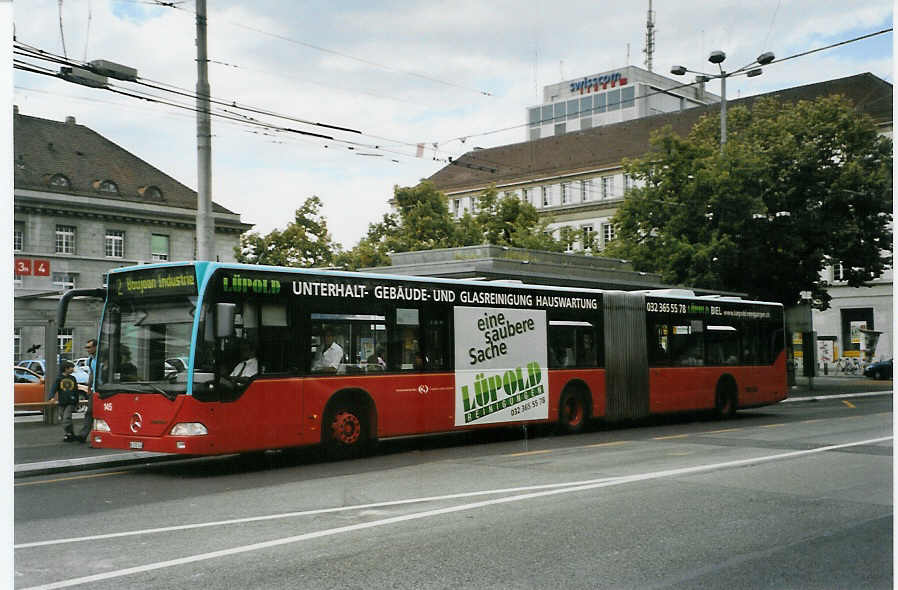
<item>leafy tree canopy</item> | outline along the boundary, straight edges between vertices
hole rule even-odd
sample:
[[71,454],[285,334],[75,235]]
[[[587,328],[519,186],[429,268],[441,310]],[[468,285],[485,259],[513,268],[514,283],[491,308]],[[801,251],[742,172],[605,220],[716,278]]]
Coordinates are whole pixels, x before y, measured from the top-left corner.
[[629,260],[637,270],[659,272],[665,282],[749,293],[752,297],[792,305],[800,301],[800,291],[810,291],[818,309],[828,308],[827,282],[820,272],[828,265],[841,262],[849,286],[859,286],[882,273],[891,264],[892,141],[878,134],[872,119],[856,111],[848,100],[838,96],[786,104],[768,98],[758,100],[751,111],[743,107],[731,108],[728,117],[728,139],[724,153],[719,150],[719,117],[703,117],[686,139],[675,136],[668,127],[652,137],[652,151],[643,158],[625,162],[625,171],[638,180],[640,187],[632,189],[613,220],[618,236],[604,253]]
[[322,204],[318,196],[311,196],[295,213],[295,218],[283,231],[275,230],[264,236],[254,232],[241,235],[239,246],[235,247],[235,255],[238,262],[254,264],[306,267],[328,266],[333,264],[335,253],[341,249],[340,244],[334,242],[328,230],[326,220],[320,213]]
[[563,245],[545,233],[547,221],[540,219],[535,207],[512,196],[499,197],[495,188],[491,187],[478,197],[477,214],[466,213],[456,221],[450,213],[446,197],[427,180],[414,187],[396,187],[394,193],[397,211],[384,216],[380,222],[369,225],[368,233],[355,248],[338,256],[337,263],[351,269],[390,264],[389,252],[404,252],[485,244],[559,251]]

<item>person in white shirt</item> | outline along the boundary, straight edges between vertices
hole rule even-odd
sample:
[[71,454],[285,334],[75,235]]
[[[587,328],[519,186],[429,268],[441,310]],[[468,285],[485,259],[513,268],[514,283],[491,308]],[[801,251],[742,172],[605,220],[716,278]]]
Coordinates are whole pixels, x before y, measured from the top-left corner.
[[249,378],[255,376],[258,372],[258,361],[248,342],[245,341],[241,343],[241,357],[245,359],[238,363],[234,368],[230,374],[231,377],[236,377]]
[[334,341],[334,336],[332,330],[328,329],[324,332],[322,344],[313,357],[312,368],[312,372],[336,372],[340,367],[344,353],[342,347]]

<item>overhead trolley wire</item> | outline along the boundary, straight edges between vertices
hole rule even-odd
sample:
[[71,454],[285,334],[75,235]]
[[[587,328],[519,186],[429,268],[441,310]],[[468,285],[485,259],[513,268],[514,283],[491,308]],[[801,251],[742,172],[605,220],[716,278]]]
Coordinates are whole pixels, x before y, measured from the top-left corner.
[[[426,80],[432,82],[473,92],[485,96],[494,96],[491,92],[444,80],[416,72],[392,67],[384,64],[331,49],[254,27],[241,23],[223,20],[227,24],[287,42],[362,63],[381,69]],[[179,6],[170,7],[186,12],[190,11]]]

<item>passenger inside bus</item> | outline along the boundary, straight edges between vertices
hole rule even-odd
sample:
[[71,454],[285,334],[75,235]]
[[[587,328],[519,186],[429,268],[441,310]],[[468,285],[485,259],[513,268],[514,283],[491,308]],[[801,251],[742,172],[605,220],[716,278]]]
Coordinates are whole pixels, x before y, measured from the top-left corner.
[[369,356],[367,360],[367,368],[369,371],[374,370],[384,370],[386,366],[385,354],[382,348],[378,348],[375,353]]
[[326,328],[323,335],[323,341],[319,349],[314,352],[312,367],[312,372],[337,372],[341,365],[344,353],[343,348],[334,340],[334,333],[332,329]]
[[237,363],[230,374],[231,377],[236,377],[249,378],[255,376],[258,372],[258,361],[249,341],[243,339],[240,343],[240,355],[241,361]]

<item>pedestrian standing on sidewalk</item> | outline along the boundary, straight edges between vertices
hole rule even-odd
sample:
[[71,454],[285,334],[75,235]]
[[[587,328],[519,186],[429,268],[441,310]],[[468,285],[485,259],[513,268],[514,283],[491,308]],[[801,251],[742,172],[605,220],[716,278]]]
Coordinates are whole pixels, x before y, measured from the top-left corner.
[[73,442],[79,439],[74,436],[72,415],[78,400],[79,392],[76,379],[72,374],[74,371],[74,363],[65,359],[61,364],[61,373],[54,383],[52,390],[53,394],[49,401],[57,402],[64,432],[64,442]]
[[96,382],[96,340],[92,338],[87,341],[85,348],[89,356],[88,366],[90,370],[90,374],[88,383],[87,406],[85,411],[83,424],[81,429],[76,437],[80,442],[84,442],[88,439],[92,426],[93,393]]

